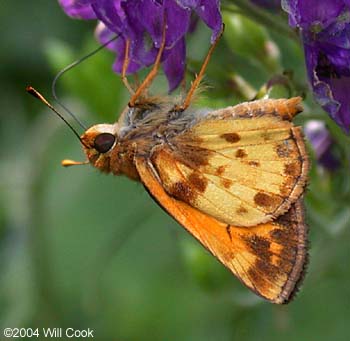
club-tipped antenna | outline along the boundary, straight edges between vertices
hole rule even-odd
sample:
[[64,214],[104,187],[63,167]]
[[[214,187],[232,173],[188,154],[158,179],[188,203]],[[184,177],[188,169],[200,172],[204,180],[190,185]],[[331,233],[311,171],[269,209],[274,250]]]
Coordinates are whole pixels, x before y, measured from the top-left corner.
[[121,35],[119,34],[113,37],[105,43],[97,48],[93,51],[79,59],[70,64],[65,67],[60,71],[57,74],[53,79],[51,88],[53,97],[57,104],[61,106],[85,131],[88,128],[61,102],[60,102],[57,95],[56,90],[57,81],[61,78],[61,76],[69,70],[81,63],[98,52],[104,48],[109,44],[115,40]]
[[76,161],[68,159],[65,159],[61,161],[61,165],[65,167],[67,167],[79,165],[84,165],[89,164],[89,160],[83,161]]
[[85,147],[89,148],[90,147],[86,146],[75,129],[74,128],[55,108],[45,99],[43,95],[42,95],[36,90],[31,86],[27,86],[26,89],[27,92],[33,96],[38,99],[48,107],[62,120],[66,123],[66,124],[71,130],[79,140]]

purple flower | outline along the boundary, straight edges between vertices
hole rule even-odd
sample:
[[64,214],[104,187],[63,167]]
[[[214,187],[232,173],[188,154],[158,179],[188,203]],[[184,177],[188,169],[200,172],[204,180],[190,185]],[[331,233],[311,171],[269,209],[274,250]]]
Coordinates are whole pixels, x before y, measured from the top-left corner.
[[314,150],[318,163],[324,168],[330,171],[334,171],[340,166],[340,162],[334,155],[332,147],[334,142],[329,132],[326,127],[324,122],[319,120],[310,120],[305,124],[304,131]]
[[307,1],[291,0],[283,0],[283,8],[289,13],[289,21],[291,26],[299,28],[303,39],[308,77],[312,86],[315,97],[318,102],[330,115],[334,121],[348,133],[350,129],[350,18],[350,0],[311,0]]
[[60,5],[69,16],[82,19],[98,19],[99,23],[96,32],[99,40],[104,43],[117,34],[121,36],[107,46],[118,54],[113,67],[115,72],[121,73],[125,54],[126,41],[130,38],[130,62],[127,70],[128,74],[136,72],[142,68],[153,64],[161,44],[163,29],[164,15],[167,27],[165,49],[162,58],[163,69],[168,80],[170,91],[174,90],[184,78],[186,53],[185,35],[191,28],[191,16],[194,11],[206,24],[212,31],[212,43],[221,30],[222,22],[219,0],[59,0]]

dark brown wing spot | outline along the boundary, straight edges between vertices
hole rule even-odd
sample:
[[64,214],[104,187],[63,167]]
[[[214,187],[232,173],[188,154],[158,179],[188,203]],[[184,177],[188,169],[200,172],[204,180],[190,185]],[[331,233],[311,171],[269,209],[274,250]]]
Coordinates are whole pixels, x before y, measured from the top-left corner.
[[247,154],[245,150],[243,149],[238,149],[235,154],[236,157],[238,158],[242,158],[247,157]]
[[261,273],[265,275],[265,278],[267,278],[272,282],[273,282],[277,279],[279,274],[281,274],[281,272],[278,267],[275,266],[271,263],[261,258],[258,258],[253,266]]
[[223,165],[221,166],[220,166],[216,169],[215,174],[219,176],[223,174],[226,168],[227,167]]
[[300,165],[297,163],[288,163],[290,164],[286,164],[284,168],[284,173],[287,175],[293,176],[297,176],[301,174],[301,172]]
[[297,239],[295,239],[295,232],[293,228],[289,229],[284,227],[282,229],[278,228],[271,231],[270,232],[271,239],[282,247],[279,253],[278,258],[277,265],[283,273],[289,274],[292,269],[294,263],[297,251]]
[[222,185],[226,188],[232,187],[230,186],[234,183],[230,180],[225,178],[221,178],[221,180],[220,180]]
[[285,214],[284,216],[279,216],[278,221],[279,227],[273,230],[269,233],[273,241],[281,245],[289,245],[293,246],[297,244],[297,233],[295,224],[291,221],[287,219],[284,219]]
[[284,244],[284,242],[288,241],[288,236],[286,236],[285,231],[279,228],[277,228],[275,229],[270,231],[270,235],[273,240],[278,242],[280,244]]
[[285,273],[289,274],[292,269],[293,265],[294,264],[297,251],[296,246],[284,246],[281,251],[280,256],[279,255],[277,266]]
[[[290,209],[289,211],[282,215],[278,217],[279,218],[275,221],[277,222],[277,226],[282,226],[282,229],[278,228],[270,232],[271,236],[277,238],[282,236],[283,235],[287,234],[288,239],[293,237],[294,235],[296,239],[297,231],[297,227],[298,221],[295,220],[294,213],[293,215],[294,211]],[[280,240],[276,239],[276,242]]]
[[254,197],[254,201],[258,206],[265,207],[270,207],[278,204],[279,201],[279,197],[271,195],[265,193],[259,192]]
[[260,162],[256,161],[249,161],[248,164],[249,166],[258,167],[260,166]]
[[268,141],[272,139],[272,135],[267,132],[267,130],[261,133],[262,138],[263,136],[264,141]]
[[267,262],[270,262],[270,259],[272,255],[272,253],[270,250],[270,241],[266,238],[255,235],[251,235],[243,238],[247,246],[247,247],[256,257],[261,259]]
[[238,142],[240,140],[240,136],[236,133],[225,133],[227,134],[223,134],[219,136],[227,141],[227,142],[234,143]]
[[204,192],[207,186],[208,181],[207,180],[207,179],[201,176],[196,172],[194,172],[189,176],[188,180],[192,185],[192,186],[200,192]]
[[242,206],[240,206],[236,211],[237,214],[239,215],[243,215],[248,212],[247,209]]
[[180,182],[177,182],[171,186],[170,191],[169,191],[171,195],[178,199],[188,203],[192,203],[195,199],[196,198],[196,194],[193,190],[188,184]]
[[181,162],[189,166],[190,167],[195,169],[199,167],[204,165],[208,165],[210,156],[214,153],[208,149],[182,144],[178,146],[177,153],[176,152],[178,160]]

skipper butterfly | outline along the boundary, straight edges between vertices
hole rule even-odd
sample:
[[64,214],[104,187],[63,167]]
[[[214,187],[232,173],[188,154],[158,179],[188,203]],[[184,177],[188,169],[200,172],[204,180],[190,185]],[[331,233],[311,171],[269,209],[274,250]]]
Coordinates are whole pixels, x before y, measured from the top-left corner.
[[[303,195],[306,184],[309,164],[301,128],[293,125],[292,118],[301,111],[301,98],[259,100],[217,110],[194,110],[189,107],[195,91],[203,76],[211,55],[219,39],[212,45],[199,73],[184,100],[179,103],[170,98],[148,96],[146,91],[157,74],[165,44],[165,28],[162,43],[154,65],[149,74],[136,90],[130,86],[125,74],[128,66],[129,42],[127,45],[122,75],[122,80],[132,94],[128,105],[116,124],[97,124],[88,129],[79,137],[87,158],[87,162],[63,161],[64,166],[89,163],[103,172],[126,176],[142,183],[153,198],[242,282],[257,294],[274,303],[288,303],[296,292],[303,276],[307,259],[307,228],[304,220]],[[54,109],[35,89],[28,87],[28,91]]]

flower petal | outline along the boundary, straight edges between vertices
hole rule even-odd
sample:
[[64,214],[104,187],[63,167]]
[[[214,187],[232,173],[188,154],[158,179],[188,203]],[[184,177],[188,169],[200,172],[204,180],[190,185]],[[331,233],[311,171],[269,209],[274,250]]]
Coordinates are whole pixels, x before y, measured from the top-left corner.
[[296,26],[304,28],[308,28],[312,25],[318,24],[324,27],[331,21],[338,17],[340,13],[344,10],[344,0],[334,0],[330,1],[326,0],[310,0],[306,1],[294,0],[282,0],[282,6],[285,11],[289,13],[290,22],[291,26]]
[[186,53],[184,37],[191,27],[191,15],[193,11],[213,30],[212,42],[221,31],[222,23],[219,0],[59,0],[65,11],[72,16],[84,18],[97,18],[103,25],[99,24],[96,33],[101,42],[106,43],[111,37],[113,32],[121,35],[121,37],[107,46],[118,54],[113,68],[117,73],[121,71],[125,54],[126,41],[130,40],[130,49],[129,53],[130,63],[128,73],[134,72],[143,67],[151,65],[154,61],[161,45],[165,14],[166,30],[165,49],[162,56],[163,67],[168,78],[170,90],[177,86],[183,77]]
[[350,18],[350,7],[348,7],[350,0],[337,0],[333,1],[319,0],[300,1],[296,0],[283,0],[283,8],[288,11],[291,23],[300,29],[304,45],[305,57],[308,75],[316,100],[338,125],[342,127],[345,132],[350,133]]
[[183,38],[189,29],[191,13],[190,9],[179,6],[175,0],[164,0],[164,9],[166,13],[166,22],[167,26],[166,39],[166,46],[169,47],[173,46],[176,43],[182,38]]
[[222,18],[220,12],[220,4],[219,0],[202,0],[200,5],[197,9],[197,13],[200,17],[208,26],[210,28],[213,30],[211,41],[212,41],[213,43],[220,33],[222,29]]
[[[115,47],[115,51],[117,52],[117,56],[116,60],[113,65],[113,70],[118,73],[120,74],[122,71],[124,61],[125,51],[126,42],[124,38],[120,37],[116,42]],[[140,70],[143,66],[140,62],[134,60],[136,59],[132,58],[131,57],[127,70],[127,74],[131,74],[136,72]]]
[[[121,73],[124,61],[125,53],[125,40],[121,35],[119,38],[111,42],[107,46],[107,48],[115,52],[117,55],[116,61],[113,65],[113,70],[118,73]],[[113,32],[101,22],[97,26],[95,33],[99,41],[103,44],[105,44],[115,36],[115,32]],[[130,60],[129,65],[127,69],[127,74],[135,73],[140,70],[145,64],[141,62],[136,58],[132,55],[130,55]],[[152,60],[153,55],[148,59]],[[156,54],[155,50],[153,53]]]
[[75,18],[84,19],[97,19],[96,15],[91,6],[92,0],[59,0],[59,3],[63,9],[66,13],[68,15]]
[[177,43],[171,51],[166,59],[163,63],[163,67],[164,71],[169,83],[169,92],[170,92],[177,88],[184,76],[185,72],[185,64],[186,50],[185,39],[183,38],[177,42]]
[[123,20],[123,12],[121,9],[120,4],[121,0],[100,0],[95,2],[91,5],[96,14],[97,18],[101,21],[112,31],[118,33],[122,32],[124,27]]
[[333,146],[334,142],[330,134],[323,121],[317,120],[310,120],[305,124],[304,131],[306,136],[310,142],[315,152],[315,154],[319,164],[330,171],[334,171],[340,166],[340,162],[335,156],[333,152]]
[[329,98],[329,106],[328,103],[324,105],[327,110],[336,123],[344,129],[348,134],[350,131],[350,101],[349,97],[350,91],[350,77],[341,77],[339,78],[331,78],[328,83],[329,87],[331,90],[333,98]]
[[348,94],[350,93],[350,77],[341,74],[337,69],[324,54],[324,52],[318,48],[305,45],[305,55],[310,83],[311,83],[316,100],[330,115],[346,132],[349,132],[350,124],[350,99]]
[[213,43],[221,31],[222,27],[222,19],[220,11],[220,0],[177,0],[185,7],[189,7],[195,10],[199,17],[205,22],[208,27],[212,29],[213,33],[212,32],[211,42]]

